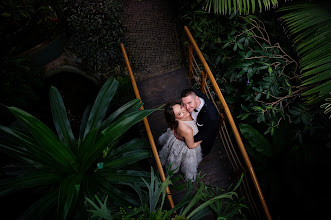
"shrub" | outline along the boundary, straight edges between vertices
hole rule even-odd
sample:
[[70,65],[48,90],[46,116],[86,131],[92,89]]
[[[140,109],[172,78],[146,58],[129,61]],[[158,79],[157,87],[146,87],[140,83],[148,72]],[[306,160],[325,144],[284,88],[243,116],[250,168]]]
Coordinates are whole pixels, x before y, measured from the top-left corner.
[[117,0],[98,1],[86,0],[88,1],[77,0],[67,2],[67,7],[64,13],[67,21],[67,31],[69,35],[69,39],[66,46],[81,58],[83,63],[86,62],[89,69],[96,72],[101,71],[109,71],[109,67],[113,69],[116,64],[122,63],[120,47],[119,46],[124,36],[124,32],[121,20],[121,6]]

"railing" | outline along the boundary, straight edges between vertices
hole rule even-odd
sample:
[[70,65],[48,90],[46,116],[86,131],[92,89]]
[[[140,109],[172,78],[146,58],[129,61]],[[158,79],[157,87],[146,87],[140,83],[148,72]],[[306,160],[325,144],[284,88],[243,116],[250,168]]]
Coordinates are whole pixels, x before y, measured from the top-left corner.
[[[166,178],[163,170],[157,150],[151,130],[146,116],[143,120],[148,137],[149,141],[151,145],[153,154],[157,165],[158,169],[162,182],[164,182]],[[141,100],[141,99],[137,85],[134,77],[128,57],[123,44],[120,45],[124,57],[127,68],[132,84],[136,98]],[[169,187],[168,186],[166,190],[167,194],[167,198],[169,202],[170,207],[174,209],[174,204]],[[141,106],[140,110],[144,110],[143,106]]]
[[[212,100],[217,108],[221,116],[222,120],[220,128],[220,136],[225,147],[228,157],[234,160],[230,162],[235,170],[245,169],[243,168],[234,148],[228,131],[226,125],[224,118],[227,118],[232,130],[233,134],[238,145],[243,158],[254,185],[263,208],[267,219],[272,219],[268,208],[251,163],[239,133],[232,116],[227,104],[213,75],[205,59],[195,41],[187,26],[185,26],[184,29],[186,33],[189,40],[188,51],[188,59],[189,71],[188,75],[190,79],[194,78],[198,79],[201,87],[202,92],[206,94],[208,98]],[[212,85],[217,96],[221,104],[222,109],[220,110],[216,104],[212,94],[210,88],[207,83],[207,77],[209,77],[209,81]],[[247,180],[246,180],[244,184],[244,190],[246,191],[246,195],[251,195]],[[202,65],[199,65],[194,55],[194,50]],[[249,197],[250,203],[255,204],[253,198]],[[225,116],[221,111],[225,113]]]

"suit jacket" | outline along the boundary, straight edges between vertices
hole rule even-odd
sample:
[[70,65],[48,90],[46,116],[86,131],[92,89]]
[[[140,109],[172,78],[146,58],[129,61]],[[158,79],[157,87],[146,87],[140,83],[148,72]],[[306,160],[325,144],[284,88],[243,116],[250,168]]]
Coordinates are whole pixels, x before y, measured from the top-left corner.
[[205,101],[204,105],[198,114],[197,119],[197,124],[199,131],[194,137],[194,142],[198,141],[203,140],[202,145],[212,145],[218,133],[218,121],[220,117],[215,107],[211,101],[199,90],[194,89],[194,91],[198,97],[202,97]]

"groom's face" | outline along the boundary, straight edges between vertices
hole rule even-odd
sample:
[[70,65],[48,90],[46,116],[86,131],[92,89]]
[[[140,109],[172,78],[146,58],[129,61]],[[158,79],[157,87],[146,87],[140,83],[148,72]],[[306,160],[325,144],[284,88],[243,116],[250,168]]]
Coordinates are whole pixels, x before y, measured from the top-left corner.
[[194,95],[189,95],[185,97],[182,97],[182,103],[183,105],[190,113],[199,106],[198,104],[198,100],[199,100],[198,96]]

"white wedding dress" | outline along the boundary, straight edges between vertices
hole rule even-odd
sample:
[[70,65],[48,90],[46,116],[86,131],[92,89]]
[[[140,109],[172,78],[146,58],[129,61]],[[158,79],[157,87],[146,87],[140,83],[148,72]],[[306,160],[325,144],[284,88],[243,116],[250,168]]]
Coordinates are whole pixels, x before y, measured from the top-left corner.
[[[171,169],[176,171],[175,173],[179,171],[179,169],[184,173],[187,180],[193,181],[196,179],[198,166],[202,159],[202,153],[200,145],[193,149],[189,149],[184,141],[177,139],[174,134],[174,130],[168,128],[166,132],[161,135],[158,140],[162,147],[161,151],[159,152],[159,156],[162,164],[168,168],[171,163]],[[195,121],[194,120],[190,121],[182,121],[192,127],[194,136],[198,132],[198,128]]]

